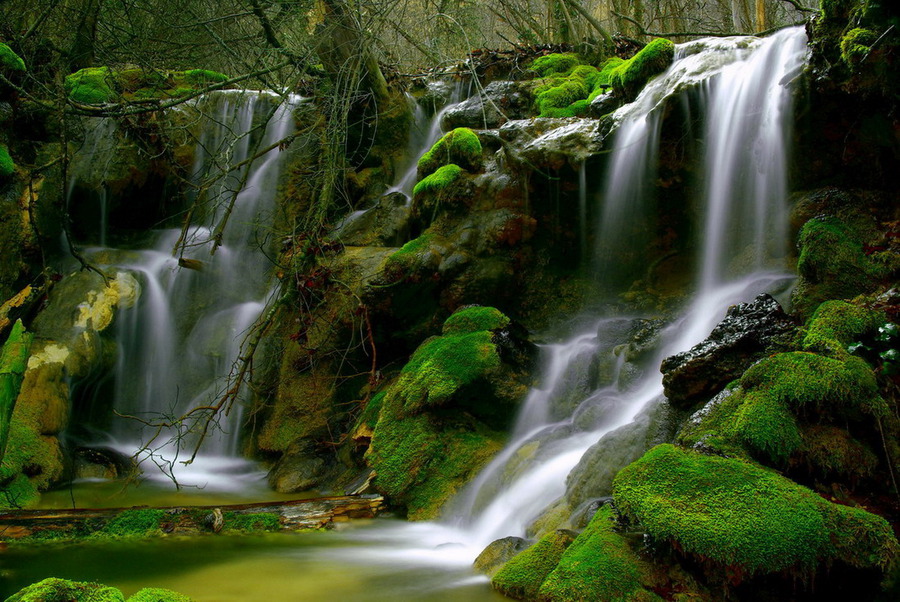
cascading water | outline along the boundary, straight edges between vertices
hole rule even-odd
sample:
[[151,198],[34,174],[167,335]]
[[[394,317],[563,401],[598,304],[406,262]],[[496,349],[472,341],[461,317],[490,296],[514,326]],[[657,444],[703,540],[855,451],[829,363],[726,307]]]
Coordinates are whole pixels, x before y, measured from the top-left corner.
[[[786,142],[790,135],[790,74],[801,72],[806,56],[805,32],[793,27],[766,39],[732,38],[691,42],[678,47],[676,59],[668,71],[649,83],[635,102],[622,108],[616,115],[618,126],[605,191],[600,236],[613,239],[608,248],[623,250],[640,242],[627,234],[643,216],[654,171],[664,102],[700,85],[704,88],[697,114],[708,114],[706,167],[705,204],[723,220],[706,219],[697,295],[681,317],[659,331],[657,347],[640,365],[626,364],[622,346],[637,323],[633,318],[615,317],[596,320],[563,343],[543,346],[545,368],[540,386],[529,393],[509,444],[445,511],[446,523],[437,525],[416,525],[370,535],[374,542],[390,542],[391,550],[379,546],[366,560],[393,562],[399,560],[467,565],[492,540],[506,536],[525,536],[530,525],[565,493],[567,477],[597,442],[626,428],[664,398],[658,366],[663,358],[691,347],[708,335],[730,305],[764,292],[783,292],[793,278],[777,270],[765,271],[779,256],[779,246],[756,247],[758,258],[726,277],[723,267],[729,261],[707,260],[706,255],[727,252],[720,241],[738,225],[754,233],[748,243],[759,242],[758,232],[769,232],[783,244],[784,226],[772,231],[771,222],[782,216],[786,197]],[[607,358],[606,378],[592,384],[586,376],[596,356]],[[732,166],[733,189],[716,172],[723,164]],[[645,450],[639,445],[622,456],[634,459]],[[741,164],[752,174],[748,178],[736,171]],[[745,211],[745,203],[759,203],[765,206]],[[440,546],[448,541],[458,542],[455,546]],[[764,251],[775,249],[774,258]]]
[[[282,157],[276,147],[249,163],[249,168],[230,170],[291,134],[293,126],[292,112],[299,99],[295,97],[284,100],[274,95],[230,90],[200,100],[208,114],[196,149],[194,182],[214,181],[206,194],[204,225],[191,226],[184,237],[182,258],[172,257],[182,235],[180,228],[157,231],[150,248],[126,252],[122,261],[108,267],[137,273],[143,291],[136,307],[122,310],[116,329],[120,353],[116,368],[114,408],[119,412],[153,422],[182,416],[193,407],[214,404],[232,384],[227,379],[248,332],[261,313],[272,290],[271,264],[266,254]],[[234,488],[234,471],[248,472],[248,463],[238,457],[238,439],[243,409],[238,402],[226,416],[218,416],[190,470],[178,468],[178,483]],[[198,432],[205,417],[199,417],[160,437],[141,453],[165,469],[147,471],[149,478],[170,478],[180,449],[191,449],[191,436],[176,442],[186,431]],[[138,422],[120,420],[114,431],[120,449],[130,454],[140,447],[138,441],[147,435]]]

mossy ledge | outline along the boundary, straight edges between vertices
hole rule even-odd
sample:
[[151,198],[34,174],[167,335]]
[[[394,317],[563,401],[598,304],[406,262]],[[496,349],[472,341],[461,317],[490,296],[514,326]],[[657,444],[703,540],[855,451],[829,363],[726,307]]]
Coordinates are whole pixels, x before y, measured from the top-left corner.
[[681,553],[722,566],[738,579],[755,575],[786,571],[806,578],[836,560],[857,568],[885,568],[895,559],[898,544],[887,521],[863,510],[830,503],[811,491],[771,471],[742,460],[705,455],[665,444],[651,449],[644,456],[621,471],[614,481],[614,500],[622,515],[641,524],[653,539],[673,544]]

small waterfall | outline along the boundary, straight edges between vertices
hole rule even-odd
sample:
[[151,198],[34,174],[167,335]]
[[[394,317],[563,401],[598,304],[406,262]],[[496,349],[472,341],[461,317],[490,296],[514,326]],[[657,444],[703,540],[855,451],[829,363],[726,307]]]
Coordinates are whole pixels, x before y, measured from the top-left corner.
[[[271,263],[267,256],[282,156],[276,147],[250,162],[251,158],[293,133],[293,110],[299,100],[296,96],[285,100],[273,94],[229,90],[198,100],[205,115],[195,157],[194,182],[202,188],[212,181],[184,239],[180,229],[158,230],[148,248],[122,252],[114,267],[138,274],[143,293],[135,307],[121,311],[115,329],[120,352],[116,368],[114,408],[119,412],[149,421],[171,420],[196,407],[213,404],[234,384],[227,380],[243,342],[271,296]],[[222,472],[248,468],[238,457],[242,406],[238,402],[227,415],[219,415],[190,471],[179,468],[178,481],[183,484],[236,486]],[[204,417],[200,416],[164,434],[142,453],[170,473],[181,450],[191,450],[191,442]],[[132,454],[149,435],[136,421],[119,420],[114,433],[122,450]],[[170,477],[151,469],[147,477],[165,479]],[[180,241],[184,247],[180,257],[172,256]],[[249,162],[244,168],[231,170],[231,166]]]

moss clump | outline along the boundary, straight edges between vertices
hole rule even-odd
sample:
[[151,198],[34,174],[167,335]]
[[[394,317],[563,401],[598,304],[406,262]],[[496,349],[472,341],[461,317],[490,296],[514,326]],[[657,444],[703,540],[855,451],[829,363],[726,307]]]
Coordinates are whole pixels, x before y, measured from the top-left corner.
[[443,334],[458,334],[482,331],[492,331],[504,328],[509,325],[510,319],[504,314],[495,308],[482,306],[475,306],[459,309],[444,322],[442,330]]
[[482,145],[477,135],[470,128],[456,128],[446,134],[433,145],[431,149],[418,160],[418,177],[421,179],[433,173],[441,167],[451,164],[455,164],[470,171],[476,171],[481,168],[482,152]]
[[126,602],[195,602],[190,597],[171,590],[160,588],[145,588],[140,590],[126,600]]
[[495,574],[491,581],[492,587],[507,596],[517,599],[536,599],[543,583],[559,563],[563,555],[574,539],[574,533],[567,531],[554,531],[542,537],[539,541],[510,560]]
[[23,72],[27,70],[23,59],[8,46],[7,44],[0,42],[0,67],[6,71],[12,71]]
[[872,46],[878,38],[877,34],[869,29],[859,28],[855,28],[847,32],[840,41],[841,56],[844,62],[851,68],[856,69],[870,52]]
[[0,177],[9,177],[15,174],[16,167],[6,145],[0,144]]
[[604,506],[595,515],[587,527],[563,553],[556,568],[549,574],[539,589],[539,599],[560,602],[591,600],[641,601],[658,600],[661,598],[643,588],[646,569],[624,539],[613,530],[613,512],[611,506]]
[[638,93],[652,77],[666,70],[674,59],[674,44],[669,40],[662,38],[658,38],[652,41],[633,57],[615,66],[610,75],[610,82],[615,92],[628,100],[634,99]]
[[79,582],[56,578],[48,578],[27,587],[7,598],[5,602],[124,602],[124,597],[120,590],[97,583]]
[[143,537],[160,533],[160,524],[167,515],[164,510],[156,509],[130,509],[122,512],[114,518],[98,533],[101,537],[105,536],[120,537]]
[[854,438],[843,428],[825,425],[816,425],[803,428],[803,442],[795,464],[803,464],[809,472],[827,476],[835,475],[852,480],[874,476],[878,467],[878,457],[869,447]]
[[577,66],[582,64],[582,60],[577,55],[569,53],[555,53],[539,57],[533,61],[531,68],[543,77],[556,74],[564,75],[570,72]]
[[225,529],[248,532],[269,531],[276,531],[281,528],[281,524],[279,515],[275,513],[252,513],[248,514],[231,512],[226,512],[223,516]]
[[202,87],[217,83],[222,83],[228,81],[229,77],[222,73],[209,70],[199,69],[191,69],[183,72],[184,81],[193,86]]
[[819,304],[807,326],[807,333],[802,344],[806,350],[815,351],[841,358],[847,357],[846,347],[873,331],[885,321],[886,317],[883,312],[862,307],[838,300],[832,300]]
[[113,89],[114,83],[113,75],[108,67],[94,67],[82,69],[66,77],[64,83],[65,89],[70,99],[76,102],[84,104],[99,104],[111,102],[117,97]]
[[397,251],[388,257],[384,266],[384,272],[387,279],[392,282],[396,281],[409,274],[422,260],[425,256],[431,252],[430,249],[436,240],[436,236],[430,232],[426,232],[420,236],[406,243]]
[[463,170],[460,166],[451,163],[443,166],[424,178],[415,185],[414,190],[414,196],[418,196],[427,194],[436,196],[439,201],[448,201],[452,199],[452,195],[448,194],[452,187],[459,179],[462,176]]
[[614,66],[623,63],[621,59],[615,58],[607,61],[601,70],[589,65],[577,65],[563,75],[555,75],[544,79],[534,90],[536,100],[535,103],[541,117],[553,117],[560,118],[582,116],[587,113],[591,101],[610,85],[610,77]]
[[816,218],[808,221],[802,228],[799,237],[800,254],[798,260],[798,270],[802,279],[793,297],[794,305],[802,314],[809,315],[822,301],[834,299],[846,299],[874,290],[881,279],[887,275],[889,270],[883,265],[878,264],[865,255],[862,243],[851,229],[834,218]]
[[811,574],[819,564],[836,559],[861,568],[883,568],[893,559],[898,545],[889,525],[884,519],[863,511],[830,503],[814,493],[771,471],[741,460],[704,455],[665,444],[651,449],[644,456],[621,471],[614,481],[614,496],[617,507],[624,515],[641,523],[653,538],[672,543],[685,553],[726,567],[739,576],[790,570]]

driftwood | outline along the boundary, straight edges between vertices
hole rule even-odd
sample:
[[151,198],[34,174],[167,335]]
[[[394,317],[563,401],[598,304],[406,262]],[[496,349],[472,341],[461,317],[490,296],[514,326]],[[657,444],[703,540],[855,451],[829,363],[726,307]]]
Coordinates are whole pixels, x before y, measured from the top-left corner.
[[[126,512],[155,511],[146,513],[157,521],[156,525],[139,534],[149,537],[171,534],[190,535],[217,533],[232,529],[288,532],[332,527],[334,523],[363,518],[373,518],[385,509],[384,497],[376,495],[360,495],[317,498],[283,502],[266,502],[236,505],[153,508],[144,507],[132,508],[42,510],[14,510],[0,511],[0,542],[24,539],[44,540],[76,538],[104,532],[107,527]],[[254,516],[267,515],[272,522],[259,521],[258,528],[251,527]]]

